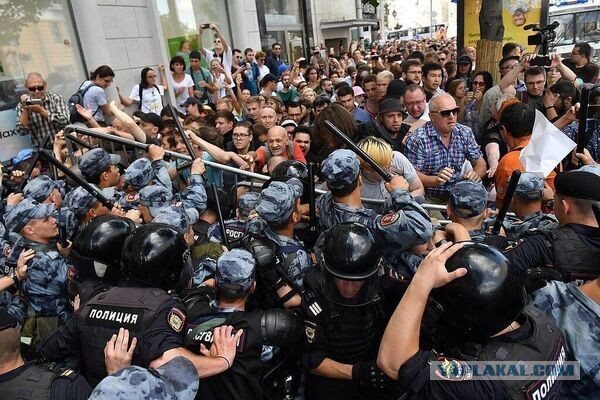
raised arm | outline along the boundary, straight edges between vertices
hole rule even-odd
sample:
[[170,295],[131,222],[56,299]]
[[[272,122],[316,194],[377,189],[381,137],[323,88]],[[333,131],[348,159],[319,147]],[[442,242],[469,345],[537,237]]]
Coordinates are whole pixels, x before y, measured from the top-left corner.
[[499,85],[503,93],[509,94],[516,95],[516,88],[514,87],[514,83],[517,79],[520,73],[524,71],[530,67],[530,62],[535,56],[531,54],[522,57],[520,62],[510,71],[503,77],[499,83]]
[[114,101],[111,101],[109,105],[113,113],[118,120],[122,122],[127,129],[133,136],[135,140],[142,143],[146,143],[146,135],[144,132],[135,122],[128,114],[122,111],[115,105]]

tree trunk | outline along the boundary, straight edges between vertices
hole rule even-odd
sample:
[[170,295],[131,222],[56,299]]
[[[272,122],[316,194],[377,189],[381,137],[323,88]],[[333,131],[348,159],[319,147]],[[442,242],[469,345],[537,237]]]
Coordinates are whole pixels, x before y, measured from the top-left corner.
[[489,71],[492,75],[496,83],[499,77],[498,63],[502,56],[502,42],[504,34],[504,28],[502,16],[502,1],[494,0],[483,0],[479,15],[480,39],[477,44],[477,50],[476,71]]

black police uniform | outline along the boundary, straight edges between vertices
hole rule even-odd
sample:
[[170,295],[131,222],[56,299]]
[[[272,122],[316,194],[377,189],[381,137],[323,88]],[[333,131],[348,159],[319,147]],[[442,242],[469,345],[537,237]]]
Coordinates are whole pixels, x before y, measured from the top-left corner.
[[[236,358],[230,369],[220,374],[204,379],[198,390],[197,399],[263,399],[262,377],[272,363],[266,364],[261,361],[262,344],[283,345],[288,345],[292,342],[299,342],[301,335],[301,323],[295,320],[299,318],[287,310],[270,310],[264,311],[256,309],[252,311],[234,310],[219,310],[215,304],[205,300],[197,302],[189,301],[190,297],[186,297],[188,321],[185,328],[186,336],[186,347],[191,351],[197,353],[202,343],[209,349],[213,341],[212,328],[222,325],[232,325],[235,332],[240,329],[244,331],[237,345]],[[276,359],[281,360],[281,356]]]
[[556,230],[530,236],[510,247],[505,253],[506,258],[521,272],[526,273],[534,279],[551,279],[569,281],[577,279],[595,279],[598,275],[597,261],[600,257],[600,228],[577,224],[568,224]]
[[50,337],[40,345],[39,350],[46,360],[54,360],[81,354],[87,380],[94,386],[107,375],[104,363],[104,348],[111,337],[121,327],[129,329],[131,337],[136,337],[138,341],[132,362],[132,364],[147,368],[151,362],[170,349],[182,347],[183,343],[182,333],[185,320],[184,307],[180,300],[174,298],[161,289],[133,287],[114,287],[91,298],[66,324],[62,326]]
[[462,345],[455,355],[447,356],[439,356],[433,352],[420,350],[402,365],[399,371],[398,385],[407,393],[409,399],[545,399],[557,399],[560,387],[560,381],[556,380],[547,381],[547,379],[524,381],[461,380],[460,382],[450,381],[456,377],[444,378],[444,374],[437,374],[442,380],[431,380],[430,375],[430,361],[436,360],[440,361],[449,360],[455,364],[465,367],[461,360],[480,361],[517,361],[521,360],[536,361],[552,361],[558,366],[567,359],[565,342],[558,328],[543,312],[533,307],[527,307],[516,321],[523,323],[518,329],[493,338],[484,345],[469,343]]
[[47,364],[37,365],[33,363],[27,363],[15,369],[0,375],[0,398],[5,399],[11,399],[34,400],[42,399],[55,400],[86,400],[90,395],[92,390],[84,378],[80,375],[69,369],[63,370],[55,370],[52,364]]

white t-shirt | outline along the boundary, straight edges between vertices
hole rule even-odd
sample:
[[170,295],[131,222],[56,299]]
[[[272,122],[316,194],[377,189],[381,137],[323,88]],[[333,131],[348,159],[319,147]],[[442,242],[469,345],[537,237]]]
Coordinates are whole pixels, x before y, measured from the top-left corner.
[[[103,111],[101,107],[107,104],[107,97],[104,89],[98,86],[93,86],[87,90],[83,98],[84,107],[91,109],[94,114],[94,119],[97,121],[105,121],[105,117]],[[93,82],[88,80],[81,85],[81,90],[92,84]]]
[[215,84],[216,88],[216,93],[218,94],[218,98],[222,98],[226,97],[227,93],[226,89],[224,89],[228,86],[226,83],[225,74],[221,73],[217,78],[213,73],[212,76],[213,84]]
[[412,115],[408,114],[407,118],[402,121],[408,124],[411,124],[417,121],[417,120],[430,121],[428,103],[427,103],[423,113],[419,119],[414,118]]
[[264,76],[265,76],[270,72],[269,68],[265,65],[261,66],[258,66],[259,72],[258,82],[260,82]]
[[[159,115],[162,110],[163,106],[161,96],[165,95],[164,94],[164,88],[160,85],[149,87],[142,90],[141,112],[147,113],[151,112]],[[136,84],[132,89],[129,98],[138,102],[140,102],[139,93],[139,84]]]
[[[393,155],[391,165],[391,172],[403,176],[409,184],[413,183],[417,177],[417,173],[414,167],[406,157],[401,153],[397,151],[393,151]],[[390,197],[389,193],[385,187],[385,181],[381,179],[375,182],[369,181],[363,174],[361,194],[361,197],[368,198],[388,200]],[[376,204],[371,204],[365,202],[364,206],[379,212],[383,206]]]
[[[176,82],[173,78],[173,88],[175,92],[180,88],[189,88],[194,86],[194,83],[192,77],[186,73],[184,79],[180,82]],[[176,96],[176,102],[175,106],[178,111],[185,113],[185,109],[180,106],[189,98],[188,90],[184,90],[182,93]]]
[[206,59],[208,65],[210,66],[210,63],[213,58],[217,58],[221,63],[225,71],[231,71],[232,65],[232,50],[229,45],[226,50],[223,52],[223,56],[221,61],[221,57],[215,57],[214,51],[206,49],[203,49],[203,53]]

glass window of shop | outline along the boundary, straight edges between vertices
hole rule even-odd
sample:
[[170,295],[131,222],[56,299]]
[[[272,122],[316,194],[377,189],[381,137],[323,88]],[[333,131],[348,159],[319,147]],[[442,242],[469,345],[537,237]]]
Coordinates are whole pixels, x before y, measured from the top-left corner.
[[[161,25],[169,58],[180,54],[189,66],[189,51],[198,50],[198,29],[201,24],[214,24],[219,27],[229,45],[231,45],[231,36],[227,2],[223,0],[155,0],[160,17]],[[202,38],[202,45],[207,49],[213,49],[215,33],[207,29]],[[208,67],[203,59],[202,65]]]
[[65,100],[76,91],[78,86],[85,78],[85,72],[69,7],[66,0],[53,0],[30,2],[0,0],[0,39],[0,161],[5,161],[11,158],[22,148],[30,146],[29,136],[20,137],[16,132],[16,107],[21,96],[28,93],[24,80],[29,72],[39,72],[44,78],[47,84],[47,90],[61,95]]
[[273,43],[278,42],[282,44],[282,58],[292,63],[298,58],[304,56],[303,25],[304,19],[300,0],[264,0],[264,6],[266,29],[266,35],[261,39],[263,49],[270,50]]

